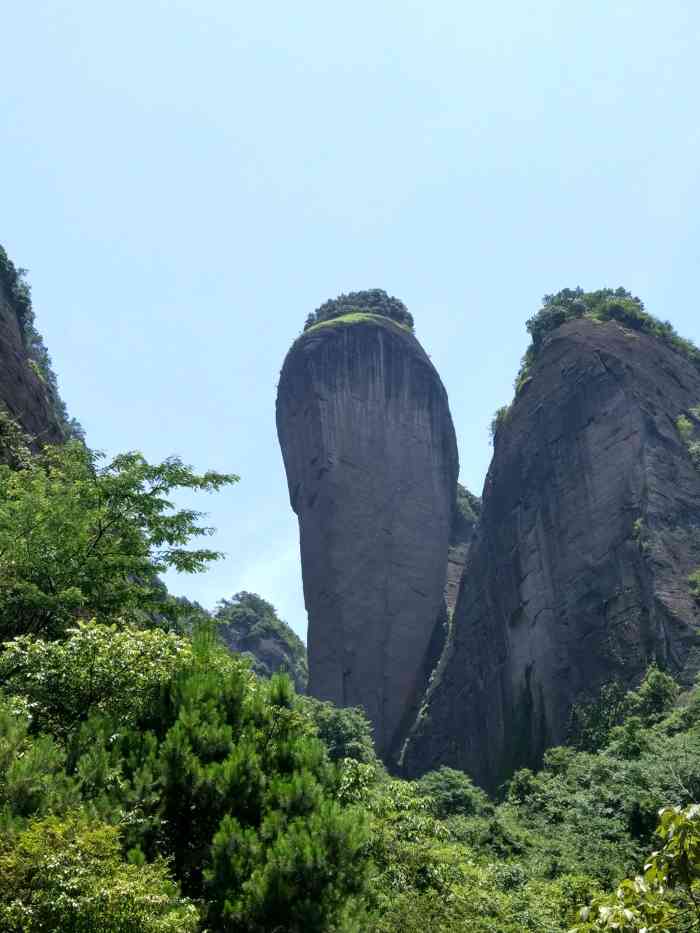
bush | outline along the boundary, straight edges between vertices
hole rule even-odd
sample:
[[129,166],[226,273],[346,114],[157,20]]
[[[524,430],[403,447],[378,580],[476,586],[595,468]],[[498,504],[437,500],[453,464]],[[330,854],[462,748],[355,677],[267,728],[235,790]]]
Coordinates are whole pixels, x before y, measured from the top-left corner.
[[575,705],[572,710],[568,741],[577,749],[587,751],[596,751],[606,745],[611,739],[614,728],[621,725],[626,717],[638,717],[640,722],[645,728],[657,722],[671,710],[679,694],[679,689],[673,678],[653,665],[648,669],[637,691],[626,691],[622,685],[616,681],[604,685],[595,700]]
[[24,635],[6,643],[0,657],[0,680],[6,692],[24,697],[29,703],[35,729],[65,736],[81,721],[96,713],[107,714],[117,725],[133,724],[153,707],[161,690],[172,678],[176,670],[185,666],[192,658],[191,646],[188,640],[162,631],[100,625],[92,621],[68,630],[65,641],[53,642]]
[[153,863],[129,864],[123,859],[117,829],[98,823],[90,823],[79,813],[62,819],[52,816],[32,823],[15,838],[0,841],[0,928],[7,933],[86,933],[93,930],[102,933],[192,933],[199,927],[198,913],[191,901],[181,898],[164,860],[157,860]]
[[372,737],[372,727],[362,708],[352,707],[339,708],[330,703],[306,696],[302,701],[302,707],[315,725],[318,736],[325,746],[331,760],[336,762],[350,759],[365,764],[376,764],[377,760]]
[[510,405],[505,405],[498,408],[493,417],[490,424],[490,434],[491,442],[494,443],[499,430],[506,422],[510,413]]
[[383,289],[372,289],[367,291],[352,292],[327,301],[307,317],[304,330],[316,324],[351,313],[360,312],[375,314],[389,318],[413,331],[414,325],[413,319],[406,307],[398,298],[388,296]]
[[422,796],[428,797],[433,801],[436,814],[442,819],[454,815],[481,815],[489,805],[488,796],[480,789],[475,787],[468,775],[460,771],[443,766],[437,770],[427,773],[416,782],[416,790]]

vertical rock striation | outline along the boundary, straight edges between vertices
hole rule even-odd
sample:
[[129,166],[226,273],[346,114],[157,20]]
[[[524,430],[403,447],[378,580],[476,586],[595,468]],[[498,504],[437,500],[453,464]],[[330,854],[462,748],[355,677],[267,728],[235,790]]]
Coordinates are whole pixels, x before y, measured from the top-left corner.
[[361,705],[373,723],[378,752],[388,761],[395,755],[421,699],[442,633],[447,552],[458,468],[456,443],[445,390],[430,360],[408,329],[375,314],[351,314],[311,327],[293,345],[282,368],[277,401],[277,424],[293,510],[298,514],[305,599],[308,615],[309,694],[342,706]]
[[675,426],[677,418],[700,404],[700,370],[688,359],[654,337],[623,328],[617,323],[578,319],[560,326],[546,343],[496,435],[494,455],[484,489],[482,513],[470,554],[448,642],[429,693],[427,708],[414,727],[402,760],[408,775],[446,764],[468,771],[481,785],[493,788],[519,766],[537,766],[546,747],[565,741],[572,704],[595,697],[603,684],[617,678],[631,686],[654,660],[689,684],[700,666],[698,631],[700,613],[688,586],[688,576],[700,563],[700,474]]

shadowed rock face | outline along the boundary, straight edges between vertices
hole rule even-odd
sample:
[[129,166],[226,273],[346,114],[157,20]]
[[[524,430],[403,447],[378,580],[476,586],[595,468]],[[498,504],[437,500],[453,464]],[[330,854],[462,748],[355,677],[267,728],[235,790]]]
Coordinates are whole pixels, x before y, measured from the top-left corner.
[[451,632],[429,695],[428,711],[414,727],[403,760],[410,776],[444,763],[465,770],[485,787],[494,787],[519,766],[536,766],[547,747],[565,740],[572,703],[594,696],[612,678],[633,685],[653,660],[690,684],[700,664],[697,630],[700,614],[689,590],[687,575],[700,564],[700,477],[675,427],[676,418],[700,402],[700,372],[689,361],[654,338],[622,329],[617,323],[597,324],[584,319],[567,323],[554,332],[496,437],[494,456],[485,484],[482,515],[469,556]]
[[24,431],[40,443],[59,443],[63,438],[63,433],[53,413],[44,383],[31,366],[14,309],[0,282],[0,407],[8,412],[12,418],[20,424]]
[[378,753],[390,761],[415,714],[439,648],[444,618],[443,592],[458,465],[455,438],[446,394],[438,375],[419,343],[407,330],[382,317],[363,315],[336,319],[308,330],[293,346],[283,365],[277,400],[277,426],[287,474],[291,504],[299,519],[305,600],[308,613],[309,694],[342,706],[361,705],[373,723]]
[[454,612],[458,596],[459,588],[477,525],[480,506],[480,501],[471,495],[462,487],[458,483],[458,498],[451,526],[448,553],[447,574],[445,588],[445,597],[446,607],[449,612]]

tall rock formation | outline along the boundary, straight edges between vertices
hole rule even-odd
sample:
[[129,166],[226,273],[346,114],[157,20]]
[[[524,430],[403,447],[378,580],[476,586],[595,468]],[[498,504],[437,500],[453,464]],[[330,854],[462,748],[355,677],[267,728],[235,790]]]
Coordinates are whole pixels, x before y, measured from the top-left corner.
[[[61,442],[65,435],[57,410],[61,405],[51,381],[47,355],[40,338],[33,328],[33,318],[28,290],[4,250],[0,246],[0,410],[5,411],[23,430],[40,444]],[[42,355],[43,369],[31,351],[38,348]]]
[[599,322],[584,318],[567,322],[553,332],[532,364],[528,378],[497,431],[493,459],[485,484],[481,518],[471,550],[448,641],[422,713],[406,745],[402,763],[410,776],[445,763],[469,772],[480,784],[493,789],[518,766],[537,766],[546,747],[565,741],[572,704],[595,697],[604,683],[617,679],[632,686],[654,660],[688,684],[700,666],[699,640],[700,612],[688,585],[688,575],[700,565],[700,474],[676,426],[683,413],[700,437],[700,382],[698,363],[661,340],[611,321]]
[[277,425],[288,481],[291,504],[299,519],[304,592],[308,616],[309,694],[345,706],[363,706],[373,724],[378,752],[388,761],[395,754],[415,713],[443,637],[445,581],[448,545],[458,469],[456,442],[445,391],[434,367],[409,328],[380,315],[351,313],[310,327],[293,345],[282,368],[277,401]]

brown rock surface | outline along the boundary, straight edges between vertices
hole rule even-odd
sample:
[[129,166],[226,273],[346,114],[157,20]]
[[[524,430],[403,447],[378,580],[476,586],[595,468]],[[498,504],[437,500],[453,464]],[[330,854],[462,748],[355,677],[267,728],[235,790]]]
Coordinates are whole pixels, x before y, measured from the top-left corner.
[[700,478],[674,424],[679,415],[700,403],[700,372],[691,362],[656,338],[624,329],[615,322],[597,323],[584,319],[563,324],[549,339],[496,438],[494,455],[484,489],[482,515],[468,561],[450,635],[428,698],[428,707],[414,727],[404,755],[405,771],[412,776],[443,763],[467,771],[485,787],[494,787],[519,766],[536,766],[546,748],[565,740],[573,702],[596,696],[602,684],[616,678],[633,685],[653,660],[689,684],[700,666],[698,631],[700,612],[688,589],[688,574],[700,564]]
[[387,761],[396,752],[422,696],[442,633],[447,552],[458,468],[455,438],[445,390],[427,355],[409,331],[387,319],[373,315],[353,315],[313,327],[295,342],[285,361],[280,380],[277,404],[277,426],[287,474],[291,504],[299,519],[304,592],[308,616],[309,694],[345,706],[362,705],[373,723],[378,751]]

